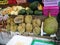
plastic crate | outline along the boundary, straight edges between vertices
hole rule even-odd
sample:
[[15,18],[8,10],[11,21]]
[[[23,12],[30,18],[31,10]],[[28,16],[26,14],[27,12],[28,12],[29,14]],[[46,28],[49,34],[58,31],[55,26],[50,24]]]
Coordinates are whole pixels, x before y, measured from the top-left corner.
[[58,0],[43,0],[44,6],[58,6]]
[[59,12],[59,7],[57,6],[47,6],[43,7],[43,13],[45,16],[49,16],[49,12],[51,15],[52,16],[57,16]]

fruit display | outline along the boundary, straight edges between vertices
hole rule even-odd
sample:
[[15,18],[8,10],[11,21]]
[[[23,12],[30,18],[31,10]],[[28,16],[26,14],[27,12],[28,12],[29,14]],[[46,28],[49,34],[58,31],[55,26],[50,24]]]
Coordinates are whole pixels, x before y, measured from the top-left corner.
[[[5,17],[4,18],[1,18],[2,21],[4,22],[2,24],[4,24],[4,25],[1,26],[4,26],[5,25],[6,26],[6,29],[7,31],[12,31],[12,32],[15,32],[18,31],[20,34],[23,34],[24,32],[29,32],[30,33],[33,32],[34,24],[33,23],[35,23],[35,21],[34,21],[33,17],[34,18],[33,14],[34,15],[34,12],[35,12],[35,15],[40,15],[40,11],[38,11],[39,13],[38,13],[34,11],[34,9],[36,10],[37,9],[37,10],[40,10],[40,8],[42,9],[41,7],[43,6],[40,6],[40,3],[37,1],[30,4],[29,7],[23,7],[24,6],[16,5],[16,6],[10,6],[3,8],[0,9],[0,14]],[[36,25],[40,27],[40,23],[41,23],[40,21],[42,21],[40,19],[37,19],[37,22],[39,22],[37,23],[38,25]],[[5,22],[3,21],[3,19],[6,21],[7,25],[5,25]],[[5,15],[8,15],[8,16]],[[32,22],[34,22],[32,23]],[[39,5],[38,5],[39,4]],[[39,8],[39,9],[38,8]],[[42,14],[41,14],[42,15]],[[9,16],[9,17],[8,16]],[[40,20],[40,21],[39,20]]]
[[[6,43],[7,44],[7,42],[9,43],[8,41],[9,41],[9,39],[13,38],[13,36],[16,36],[15,39],[13,39],[13,41],[10,40],[12,42],[14,41],[14,43],[12,45],[14,44],[14,45],[25,45],[26,44],[26,45],[29,45],[28,43],[30,43],[29,41],[31,40],[30,38],[32,38],[32,41],[30,45],[33,45],[36,44],[36,45],[40,45],[41,44],[41,45],[44,45],[44,40],[46,42],[47,45],[51,44],[51,45],[55,45],[53,43],[55,43],[56,44],[56,42],[58,42],[57,40],[59,40],[60,39],[60,35],[59,35],[60,31],[59,32],[60,28],[59,27],[60,24],[58,24],[60,20],[57,19],[55,18],[59,18],[57,16],[59,11],[58,10],[59,10],[59,7],[58,6],[54,6],[55,5],[55,3],[57,0],[55,2],[51,0],[52,2],[50,3],[46,0],[47,2],[44,1],[44,2],[42,0],[25,0],[23,1],[23,0],[8,0],[8,5],[6,0],[6,2],[5,5],[0,5],[0,32],[1,32],[0,38],[1,37],[1,40],[0,43],[1,43],[1,41],[2,41],[2,43]],[[27,39],[29,37],[30,37],[28,40],[23,39],[24,38],[24,36],[27,36],[25,37]],[[29,1],[32,1],[32,2],[29,2]],[[22,37],[19,37],[19,36],[22,36]],[[50,6],[49,4],[51,4]],[[18,40],[18,42],[16,42]],[[54,5],[53,2],[54,2]],[[5,45],[5,44],[2,44]],[[19,3],[19,2],[21,2]],[[5,34],[5,33],[7,33]],[[2,35],[2,34],[4,34]],[[10,38],[8,39],[8,38]],[[5,41],[4,40],[5,39]],[[15,40],[16,39],[16,41]],[[42,39],[40,40],[40,39]],[[19,40],[21,40],[19,41]],[[21,42],[21,41],[23,41]],[[41,41],[39,42],[39,41]],[[52,42],[54,42],[52,43]],[[11,45],[11,43],[10,44]],[[60,3],[60,2],[59,3]],[[44,4],[43,4],[44,3]],[[57,4],[58,5],[58,4]],[[52,6],[53,5],[53,6]],[[58,21],[58,22],[57,22]],[[3,39],[4,38],[4,39]],[[17,38],[17,39],[16,39]],[[20,39],[19,38],[20,38]],[[3,39],[3,40],[2,40]],[[43,40],[43,41],[42,41]],[[46,41],[45,40],[46,40]],[[7,42],[6,42],[7,41]],[[24,41],[25,41],[25,42]],[[27,41],[27,42],[26,41]],[[47,42],[46,41],[47,41]],[[22,42],[23,42],[23,43]],[[26,43],[25,42],[26,42]],[[9,44],[8,45],[9,45]]]
[[[34,1],[36,2],[31,2],[33,3],[29,4],[29,6],[25,7],[19,5],[13,6],[8,6],[4,8],[1,8],[0,11],[1,14],[4,15],[8,14],[9,15],[25,15],[29,14],[30,15],[34,15],[35,12],[35,15],[42,15],[41,11],[42,13],[42,6],[38,1]],[[36,11],[34,10],[40,10],[38,11],[34,12]],[[38,12],[38,13],[37,14],[37,12]]]
[[44,25],[44,31],[48,34],[53,34],[57,32],[58,27],[58,23],[55,17],[53,17],[49,16],[46,20],[45,18]]
[[[41,22],[40,18],[36,19],[38,18],[34,18],[34,16],[30,15],[17,15],[19,16],[12,17],[10,16],[7,21],[7,26],[6,27],[7,31],[18,32],[21,34],[24,34],[25,32],[30,33],[35,33],[35,35],[39,35],[41,31],[40,27],[41,29]],[[32,31],[34,30],[38,31],[36,32]],[[38,29],[35,29],[36,28]]]
[[[29,6],[25,7],[19,5],[13,6],[9,6],[5,8],[1,8],[0,11],[0,24],[2,24],[1,28],[4,27],[6,27],[3,29],[7,29],[5,30],[13,32],[18,32],[20,34],[25,35],[23,34],[28,33],[28,35],[31,34],[35,35],[36,36],[42,35],[41,34],[41,30],[43,30],[43,37],[46,32],[46,36],[47,35],[55,34],[57,31],[58,27],[58,23],[56,19],[56,18],[51,15],[50,16],[51,12],[49,15],[49,17],[45,16],[47,17],[43,16],[42,11],[43,11],[43,7],[38,1],[32,2]],[[43,25],[43,29],[41,29],[42,27],[42,22],[44,22]],[[8,16],[7,17],[7,15],[8,15]],[[2,17],[3,17],[3,18],[2,19]],[[3,26],[3,24],[4,24],[4,25]]]
[[11,6],[13,7],[8,7],[4,8],[0,11],[2,14],[3,15],[7,14],[10,15],[18,15],[18,12],[23,9],[25,8],[21,6]]

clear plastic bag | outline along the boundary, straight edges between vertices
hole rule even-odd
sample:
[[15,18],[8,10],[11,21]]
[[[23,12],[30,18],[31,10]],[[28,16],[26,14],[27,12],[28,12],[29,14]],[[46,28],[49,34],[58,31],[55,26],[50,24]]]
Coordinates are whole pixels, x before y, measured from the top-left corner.
[[6,44],[12,37],[13,36],[9,33],[5,32],[0,32],[0,44]]

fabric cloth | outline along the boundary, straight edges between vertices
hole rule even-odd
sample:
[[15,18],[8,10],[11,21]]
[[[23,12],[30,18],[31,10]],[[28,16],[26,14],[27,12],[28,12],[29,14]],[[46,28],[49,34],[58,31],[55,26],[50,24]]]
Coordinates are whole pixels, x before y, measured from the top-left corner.
[[5,32],[0,32],[0,44],[6,44],[11,38],[12,37],[9,33]]

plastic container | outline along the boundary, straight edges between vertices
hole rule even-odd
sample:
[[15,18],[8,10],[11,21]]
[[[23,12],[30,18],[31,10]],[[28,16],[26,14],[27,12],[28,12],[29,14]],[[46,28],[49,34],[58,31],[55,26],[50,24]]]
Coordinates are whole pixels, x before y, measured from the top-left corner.
[[44,6],[58,6],[58,0],[43,0]]
[[44,7],[43,8],[43,14],[46,16],[50,15],[49,14],[50,12],[51,16],[57,16],[59,12],[59,7],[57,6],[46,6]]
[[51,16],[57,16],[59,11],[59,9],[58,4],[59,0],[43,0],[44,6],[43,10],[43,14],[46,16],[48,16],[48,12],[49,14],[50,12]]

